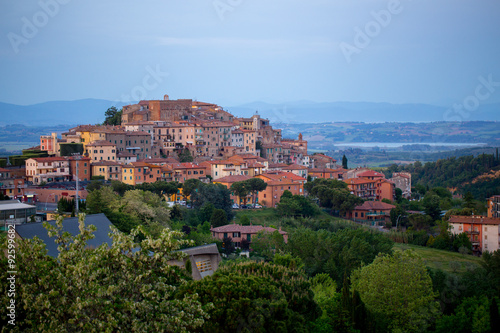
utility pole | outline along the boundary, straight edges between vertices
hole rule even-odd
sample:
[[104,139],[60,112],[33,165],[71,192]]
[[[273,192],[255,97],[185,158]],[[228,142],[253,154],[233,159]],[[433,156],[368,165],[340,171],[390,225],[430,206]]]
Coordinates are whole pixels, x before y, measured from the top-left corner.
[[75,215],[78,216],[79,212],[79,161],[81,158],[81,157],[80,153],[72,153],[73,156],[76,161],[76,189],[75,206],[76,204],[75,211]]

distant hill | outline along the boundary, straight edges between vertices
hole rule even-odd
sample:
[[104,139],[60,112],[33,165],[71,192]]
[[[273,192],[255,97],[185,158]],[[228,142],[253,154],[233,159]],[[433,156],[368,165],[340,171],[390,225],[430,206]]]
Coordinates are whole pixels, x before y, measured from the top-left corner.
[[[320,103],[309,101],[298,101],[276,104],[259,101],[231,107],[222,106],[237,117],[248,117],[258,111],[261,116],[270,120],[273,125],[280,124],[314,123],[333,122],[362,122],[369,123],[392,122],[425,122],[451,120],[474,121],[500,121],[500,103],[482,105],[467,118],[459,119],[445,119],[444,115],[449,108],[425,104],[401,104],[358,102],[342,102]],[[120,108],[127,103],[98,99],[84,99],[72,101],[53,101],[25,106],[5,103],[0,103],[0,126],[12,124],[19,124],[35,126],[50,126],[62,124],[92,124],[104,122],[104,112],[111,106]]]
[[450,107],[445,107],[426,104],[401,104],[358,102],[342,102],[320,103],[308,101],[299,101],[280,104],[272,104],[264,102],[255,102],[227,108],[228,111],[237,116],[249,117],[258,111],[261,116],[269,119],[273,123],[311,123],[334,122],[362,122],[369,123],[392,122],[422,122],[445,121],[500,121],[500,103],[480,105],[478,109],[469,113],[467,117],[458,118],[458,114],[447,112]]
[[119,108],[128,103],[124,103],[98,99],[82,99],[84,100],[66,101],[54,101],[24,106],[0,102],[0,126],[12,124],[20,124],[34,126],[49,126],[61,124],[68,124],[72,125],[81,124],[91,124],[102,123],[104,120],[104,114],[107,109],[112,106]]

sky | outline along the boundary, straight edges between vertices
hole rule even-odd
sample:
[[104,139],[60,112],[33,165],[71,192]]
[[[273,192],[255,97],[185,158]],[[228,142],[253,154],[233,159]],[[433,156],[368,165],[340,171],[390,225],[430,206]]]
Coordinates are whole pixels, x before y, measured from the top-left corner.
[[162,99],[165,93],[172,99],[188,98],[230,106],[259,101],[278,103],[305,100],[319,102],[351,101],[357,102],[424,103],[444,106],[463,101],[469,96],[481,96],[481,103],[500,102],[500,0],[187,0],[100,1],[54,0],[3,0],[0,6],[0,102],[25,105],[49,101],[93,98],[127,102],[142,99]]

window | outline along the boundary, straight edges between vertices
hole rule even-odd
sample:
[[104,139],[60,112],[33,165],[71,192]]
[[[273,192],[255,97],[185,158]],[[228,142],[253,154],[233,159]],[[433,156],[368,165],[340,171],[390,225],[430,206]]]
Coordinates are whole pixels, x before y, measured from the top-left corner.
[[224,233],[223,236],[223,238],[227,238],[227,233]]

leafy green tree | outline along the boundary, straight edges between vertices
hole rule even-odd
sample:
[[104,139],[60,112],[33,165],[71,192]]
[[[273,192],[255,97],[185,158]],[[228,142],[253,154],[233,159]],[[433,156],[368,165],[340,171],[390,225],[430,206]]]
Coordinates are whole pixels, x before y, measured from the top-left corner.
[[247,182],[243,181],[239,181],[241,182],[236,182],[231,185],[230,189],[233,194],[238,197],[238,204],[240,204],[243,198],[243,204],[247,205],[246,204],[247,197],[250,192],[250,190]]
[[292,270],[285,267],[268,264],[259,264],[250,262],[220,267],[214,274],[199,281],[194,281],[180,288],[179,293],[179,298],[197,294],[201,302],[207,309],[210,319],[205,322],[202,328],[202,332],[285,332],[289,331],[302,332],[306,330],[306,322],[315,319],[319,313],[319,309],[314,301],[309,283],[300,271]]
[[213,204],[216,209],[222,209],[226,212],[227,220],[231,221],[234,215],[232,208],[233,203],[230,197],[231,192],[227,187],[221,184],[202,184],[198,187],[198,191],[192,193],[191,198],[192,203],[195,210],[199,210],[204,204],[209,202]]
[[263,180],[259,178],[252,178],[245,181],[249,191],[252,195],[252,201],[254,206],[255,206],[257,197],[259,191],[264,191],[267,187],[267,183]]
[[193,156],[189,150],[189,149],[186,148],[182,150],[182,151],[179,155],[179,160],[181,163],[192,162],[194,161]]
[[436,321],[436,332],[442,333],[447,332],[467,333],[468,332],[483,332],[485,333],[490,332],[490,324],[489,301],[487,297],[483,296],[484,297],[478,297],[466,298],[462,301],[453,314],[444,316]]
[[440,204],[441,200],[440,197],[432,192],[428,192],[424,197],[423,202],[423,206],[424,204],[426,214],[431,217],[433,221],[440,220],[441,218],[441,211]]
[[183,195],[185,199],[189,196],[195,191],[197,190],[197,188],[203,183],[198,179],[187,179],[182,185],[182,189]]
[[226,213],[223,209],[214,209],[212,215],[210,219],[210,223],[214,228],[226,225],[228,224],[228,221]]
[[319,305],[322,311],[322,315],[313,324],[313,332],[357,332],[352,327],[350,315],[347,309],[342,306],[341,294],[336,291],[337,287],[335,282],[328,274],[322,273],[317,275],[311,279],[311,289],[313,290],[315,302]]
[[359,292],[361,298],[368,310],[381,317],[387,318],[390,322],[389,327],[392,331],[405,332],[412,332],[423,331],[431,325],[433,319],[438,312],[438,303],[434,300],[435,294],[433,290],[432,281],[422,259],[413,250],[396,251],[391,255],[378,256],[373,263],[354,272],[351,278],[353,288]]
[[[192,294],[179,298],[174,297],[178,288],[190,279],[184,269],[169,265],[169,260],[180,260],[185,255],[177,249],[187,241],[179,240],[181,233],[163,230],[159,238],[154,240],[149,236],[139,243],[134,243],[134,237],[145,231],[137,229],[130,235],[121,234],[116,229],[112,230],[113,243],[110,248],[106,243],[96,248],[86,248],[86,242],[93,237],[95,226],[84,226],[84,213],[79,218],[80,235],[72,236],[62,230],[62,217],[58,218],[55,226],[46,223],[45,227],[59,246],[59,253],[57,258],[48,257],[44,242],[38,239],[17,239],[16,264],[18,272],[16,280],[16,325],[9,328],[14,332],[146,332],[156,331],[181,332],[192,331],[202,326],[207,316],[196,296]],[[10,301],[7,283],[0,283],[0,301],[2,318],[6,318],[5,312]],[[0,262],[1,267],[0,276],[6,282],[8,275],[7,258],[3,256]]]
[[198,213],[199,221],[201,222],[210,221],[214,212],[215,208],[215,207],[212,202],[207,202],[199,209]]
[[250,247],[258,256],[263,257],[266,261],[270,261],[274,258],[275,254],[281,252],[285,247],[283,236],[277,231],[272,232],[268,232],[260,231],[256,236],[252,237],[252,241]]
[[122,108],[119,112],[116,107],[112,106],[113,107],[108,108],[106,112],[105,113],[105,120],[103,124],[106,125],[121,125],[121,117],[123,112]]

